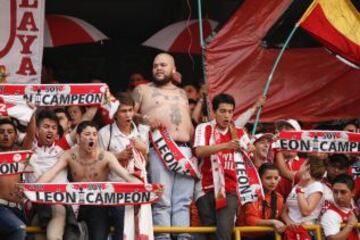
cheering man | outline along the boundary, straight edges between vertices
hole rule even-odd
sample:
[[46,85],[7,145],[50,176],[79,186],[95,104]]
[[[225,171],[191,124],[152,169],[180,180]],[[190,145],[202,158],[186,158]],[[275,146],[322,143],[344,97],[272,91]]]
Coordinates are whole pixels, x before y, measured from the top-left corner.
[[[97,144],[97,128],[92,122],[84,121],[79,124],[76,131],[78,146],[66,151],[52,168],[41,176],[38,182],[49,182],[59,174],[60,172],[68,167],[71,174],[75,182],[103,182],[108,180],[108,176],[111,170],[127,182],[141,183],[141,181],[129,174],[119,163],[116,158],[112,153],[100,149]],[[88,227],[90,239],[97,240],[106,240],[109,232],[109,208],[94,206],[83,206],[80,207],[78,219],[79,221],[84,220]]]

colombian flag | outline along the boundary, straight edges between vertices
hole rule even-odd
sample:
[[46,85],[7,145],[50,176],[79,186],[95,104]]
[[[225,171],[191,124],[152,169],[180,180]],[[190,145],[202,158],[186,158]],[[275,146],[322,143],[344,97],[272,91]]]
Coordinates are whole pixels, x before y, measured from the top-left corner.
[[298,24],[320,41],[329,49],[350,61],[360,66],[360,14],[350,0],[314,0],[300,20]]

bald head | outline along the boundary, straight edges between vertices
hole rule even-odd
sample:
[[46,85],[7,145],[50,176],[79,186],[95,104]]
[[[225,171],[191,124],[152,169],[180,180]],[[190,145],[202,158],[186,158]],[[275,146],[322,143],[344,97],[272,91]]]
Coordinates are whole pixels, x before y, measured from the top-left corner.
[[157,55],[156,56],[154,60],[154,64],[157,61],[165,61],[170,65],[174,67],[175,67],[175,61],[172,55],[171,55],[167,53],[161,53]]
[[155,58],[153,62],[153,73],[154,83],[159,86],[164,85],[172,81],[172,76],[176,71],[175,63],[174,59],[170,54],[164,53],[159,53]]

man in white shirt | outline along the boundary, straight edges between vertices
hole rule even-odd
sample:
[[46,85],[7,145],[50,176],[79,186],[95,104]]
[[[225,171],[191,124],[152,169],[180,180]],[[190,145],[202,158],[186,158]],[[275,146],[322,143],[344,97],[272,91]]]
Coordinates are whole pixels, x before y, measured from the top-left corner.
[[[130,94],[126,93],[121,93],[118,97],[120,104],[114,117],[115,122],[102,128],[99,132],[99,146],[104,149],[113,153],[116,157],[122,166],[126,168],[130,159],[132,159],[133,152],[132,148],[134,147],[145,156],[147,155],[149,143],[148,139],[149,127],[144,125],[140,125],[137,127],[133,121],[135,103]],[[124,213],[124,206],[112,208],[111,212],[114,223],[115,229],[113,237],[114,240],[123,239]],[[109,177],[109,181],[124,181],[114,173],[111,173]]]
[[[360,238],[357,231],[357,225],[358,221],[353,211],[352,206],[352,199],[354,195],[354,182],[350,175],[342,174],[336,177],[334,181],[332,186],[335,203],[330,203],[326,210],[322,216],[320,222],[323,229],[325,235],[327,239],[331,240],[340,239],[344,239],[355,240]],[[345,223],[345,227],[341,228],[341,224]]]

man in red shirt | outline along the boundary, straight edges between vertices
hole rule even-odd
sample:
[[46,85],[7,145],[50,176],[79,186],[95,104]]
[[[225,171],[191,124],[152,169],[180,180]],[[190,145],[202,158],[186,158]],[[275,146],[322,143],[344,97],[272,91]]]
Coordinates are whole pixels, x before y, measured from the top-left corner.
[[[200,170],[202,175],[201,180],[197,183],[196,192],[198,198],[196,203],[198,208],[201,221],[204,226],[212,226],[216,225],[217,229],[216,233],[209,236],[212,239],[230,240],[231,238],[234,225],[234,220],[238,205],[238,198],[236,193],[237,183],[237,178],[234,159],[235,151],[239,151],[242,148],[247,148],[237,138],[247,137],[244,129],[233,127],[233,117],[235,102],[232,96],[225,94],[218,94],[213,100],[212,105],[216,120],[198,125],[196,129],[194,146],[197,157],[201,158]],[[221,205],[217,203],[222,201]],[[222,176],[222,180],[218,181]],[[220,188],[220,191],[215,190]]]

